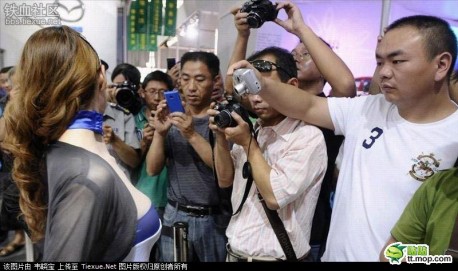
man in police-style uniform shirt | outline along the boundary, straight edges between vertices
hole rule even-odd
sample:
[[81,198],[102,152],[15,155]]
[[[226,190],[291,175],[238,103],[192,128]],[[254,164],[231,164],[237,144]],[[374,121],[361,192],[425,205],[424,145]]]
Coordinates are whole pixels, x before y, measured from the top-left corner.
[[116,160],[118,164],[129,178],[132,180],[132,176],[133,169],[139,165],[140,161],[140,143],[136,133],[134,116],[126,109],[115,103],[108,102],[104,113],[103,138],[108,148],[110,153]]
[[[141,162],[140,155],[140,142],[136,134],[135,122],[134,115],[126,109],[117,104],[113,98],[114,96],[115,88],[111,87],[106,88],[108,102],[104,114],[103,138],[108,148],[110,153],[115,159],[117,163],[132,182],[135,182],[133,178],[132,173],[134,170]],[[126,80],[123,76],[119,75],[112,78],[114,84],[120,83]],[[102,63],[107,71],[109,67],[105,61],[101,60]]]

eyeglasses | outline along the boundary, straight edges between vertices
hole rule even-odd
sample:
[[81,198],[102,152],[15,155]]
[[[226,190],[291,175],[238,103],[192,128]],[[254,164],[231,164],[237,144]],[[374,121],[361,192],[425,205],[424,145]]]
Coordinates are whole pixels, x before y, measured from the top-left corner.
[[288,71],[275,63],[269,61],[263,60],[253,60],[255,61],[250,61],[250,65],[251,64],[260,72],[270,72],[274,70],[273,67],[276,67],[276,70],[281,70],[287,74],[288,76],[292,78],[293,76]]
[[308,53],[310,52],[301,53],[303,54],[298,53],[295,51],[294,50],[291,54],[295,60],[303,61],[307,59],[307,60],[311,58],[310,54]]
[[164,92],[166,91],[162,89],[158,89],[150,88],[148,89],[144,89],[144,92],[150,95],[159,95],[160,97],[164,96]]

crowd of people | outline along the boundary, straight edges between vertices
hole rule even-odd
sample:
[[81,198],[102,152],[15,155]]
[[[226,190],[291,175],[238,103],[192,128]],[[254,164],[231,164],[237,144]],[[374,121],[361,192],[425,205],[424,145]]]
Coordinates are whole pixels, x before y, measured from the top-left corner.
[[[458,104],[458,73],[453,71],[457,56],[457,39],[447,22],[437,17],[418,15],[401,18],[390,24],[378,41],[375,56],[377,64],[372,82],[380,93],[356,98],[355,79],[346,64],[304,21],[301,11],[293,2],[280,2],[275,7],[288,15],[284,20],[278,18],[273,21],[300,41],[292,51],[273,46],[246,55],[251,30],[246,13],[237,7],[232,10],[237,37],[234,44],[227,75],[223,78],[218,55],[201,51],[187,52],[168,72],[152,71],[142,81],[139,70],[127,62],[114,67],[109,84],[106,77],[108,66],[84,37],[67,26],[49,27],[37,31],[27,40],[17,65],[0,71],[0,100],[1,182],[2,192],[0,241],[6,240],[10,229],[16,234],[0,251],[0,257],[12,254],[23,246],[26,233],[35,244],[36,261],[99,262],[172,262],[177,260],[176,224],[186,225],[186,260],[192,262],[298,261],[303,262],[365,262],[388,261],[384,249],[395,243],[428,245],[430,254],[446,254],[458,246],[452,242],[458,211],[457,159],[458,155]],[[184,112],[170,112],[164,92],[179,90]],[[241,68],[258,88],[246,83],[242,92],[234,90],[233,77]],[[323,93],[326,82],[332,87],[329,94]],[[335,162],[339,152],[341,159],[338,171]]]

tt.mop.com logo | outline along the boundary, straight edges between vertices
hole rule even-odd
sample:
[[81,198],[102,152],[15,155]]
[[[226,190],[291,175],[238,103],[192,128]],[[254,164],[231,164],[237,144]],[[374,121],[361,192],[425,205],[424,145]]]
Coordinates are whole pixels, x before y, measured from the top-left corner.
[[389,260],[390,264],[395,265],[400,265],[404,261],[410,264],[415,263],[421,263],[429,265],[432,264],[453,263],[453,257],[450,255],[429,255],[429,245],[423,244],[403,244],[400,242],[390,244],[385,250],[384,253],[385,258]]

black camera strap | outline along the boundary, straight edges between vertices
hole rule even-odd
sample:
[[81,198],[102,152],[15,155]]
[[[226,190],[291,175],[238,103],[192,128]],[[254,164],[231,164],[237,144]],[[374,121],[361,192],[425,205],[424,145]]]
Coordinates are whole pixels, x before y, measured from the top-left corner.
[[[298,261],[297,257],[284,225],[278,214],[276,210],[269,209],[266,204],[261,194],[258,191],[258,197],[265,211],[266,215],[281,246],[285,254],[287,261],[296,262]],[[248,175],[247,185],[253,182],[253,177],[251,169],[251,165],[247,168],[249,169],[247,173]],[[257,136],[259,131],[260,130],[256,129],[255,135],[255,139],[257,142]],[[296,126],[294,129],[298,128]]]
[[[242,170],[242,177],[247,180],[245,187],[244,196],[243,194],[242,200],[240,204],[235,213],[232,214],[233,216],[239,213],[240,213],[247,198],[250,190],[253,183],[252,173],[251,169],[251,165],[249,161],[247,160],[244,164]],[[255,141],[257,137],[257,134],[259,130],[255,130],[254,133]],[[254,127],[250,124],[250,131],[254,131]],[[252,142],[253,136],[251,136],[249,144],[250,147]],[[249,155],[249,151],[248,149],[248,153]],[[248,156],[247,154],[247,158],[248,160]]]
[[[216,171],[215,158],[214,151],[215,139],[212,131],[210,129],[209,132],[209,142],[211,147],[212,153],[213,174],[215,181],[216,185],[216,189],[218,192],[219,199],[220,203],[220,208],[222,208],[226,210],[226,212],[231,214],[232,217],[232,213],[231,197],[233,185],[232,187],[232,185],[226,188],[221,188],[219,185],[218,179]],[[224,213],[224,210],[220,210],[223,211]]]
[[[265,211],[267,217],[280,244],[285,254],[287,261],[296,262],[298,261],[297,257],[284,225],[279,216],[277,211],[269,209],[266,204],[261,194],[258,191],[258,197]],[[234,215],[241,210],[253,182],[253,178],[250,164],[247,162],[244,164],[249,166],[247,167],[248,171],[248,177],[245,191],[244,196],[240,205],[237,211]]]
[[[244,204],[246,200],[250,190],[253,182],[253,178],[248,178],[247,181],[242,201],[236,211],[236,212],[231,214],[231,216],[233,216],[237,214],[241,211]],[[212,150],[213,174],[216,182],[217,187],[219,187],[218,178],[216,173],[216,169],[214,157],[214,149],[215,141],[214,136],[212,131],[211,130],[209,136],[209,140]],[[248,161],[244,163],[243,170],[243,177],[246,178],[250,175],[251,177],[251,166],[249,162]],[[248,172],[250,173],[248,176]],[[221,194],[220,197],[221,199]]]
[[247,198],[253,182],[253,178],[251,176],[251,165],[247,160],[244,164],[242,171],[242,174],[245,179],[247,179],[247,181],[245,187],[244,196],[243,194],[242,200],[238,208],[235,213],[232,214],[233,216],[237,214],[241,211],[244,204]]
[[[297,257],[284,225],[279,216],[277,211],[269,209],[266,204],[261,194],[258,191],[258,197],[265,211],[266,215],[281,246],[285,254],[287,261],[296,262],[298,261]],[[237,210],[237,211],[231,215],[237,215],[241,210],[247,198],[252,185],[254,181],[251,168],[249,161],[246,161],[243,167],[243,171],[242,173],[244,178],[247,178],[247,181],[242,201]],[[212,131],[210,131],[209,138],[210,143],[212,150],[213,171],[217,186],[219,186],[216,171],[214,156],[214,149],[215,141],[214,136]],[[255,140],[257,140],[257,135],[259,130],[255,129],[254,135]],[[250,137],[250,146],[253,136]],[[247,158],[248,160],[248,153]]]
[[[277,211],[269,209],[266,204],[261,194],[258,191],[258,197],[265,211],[267,217],[280,244],[285,254],[287,261],[296,262],[298,261],[297,257],[284,225],[279,216]],[[253,177],[250,163],[248,161],[244,164],[243,173],[243,177],[247,178],[247,182],[243,199],[238,211],[240,211],[242,207],[245,202],[251,187],[254,180]],[[257,135],[259,130],[256,130],[254,134],[255,140],[257,140]],[[250,140],[250,146],[251,144],[251,138]],[[248,160],[248,153],[247,158]]]
[[277,211],[269,209],[266,204],[265,201],[260,193],[258,193],[258,197],[265,211],[267,217],[272,226],[274,232],[285,254],[287,261],[297,262],[298,260],[291,242],[287,233],[284,225],[279,216]]

